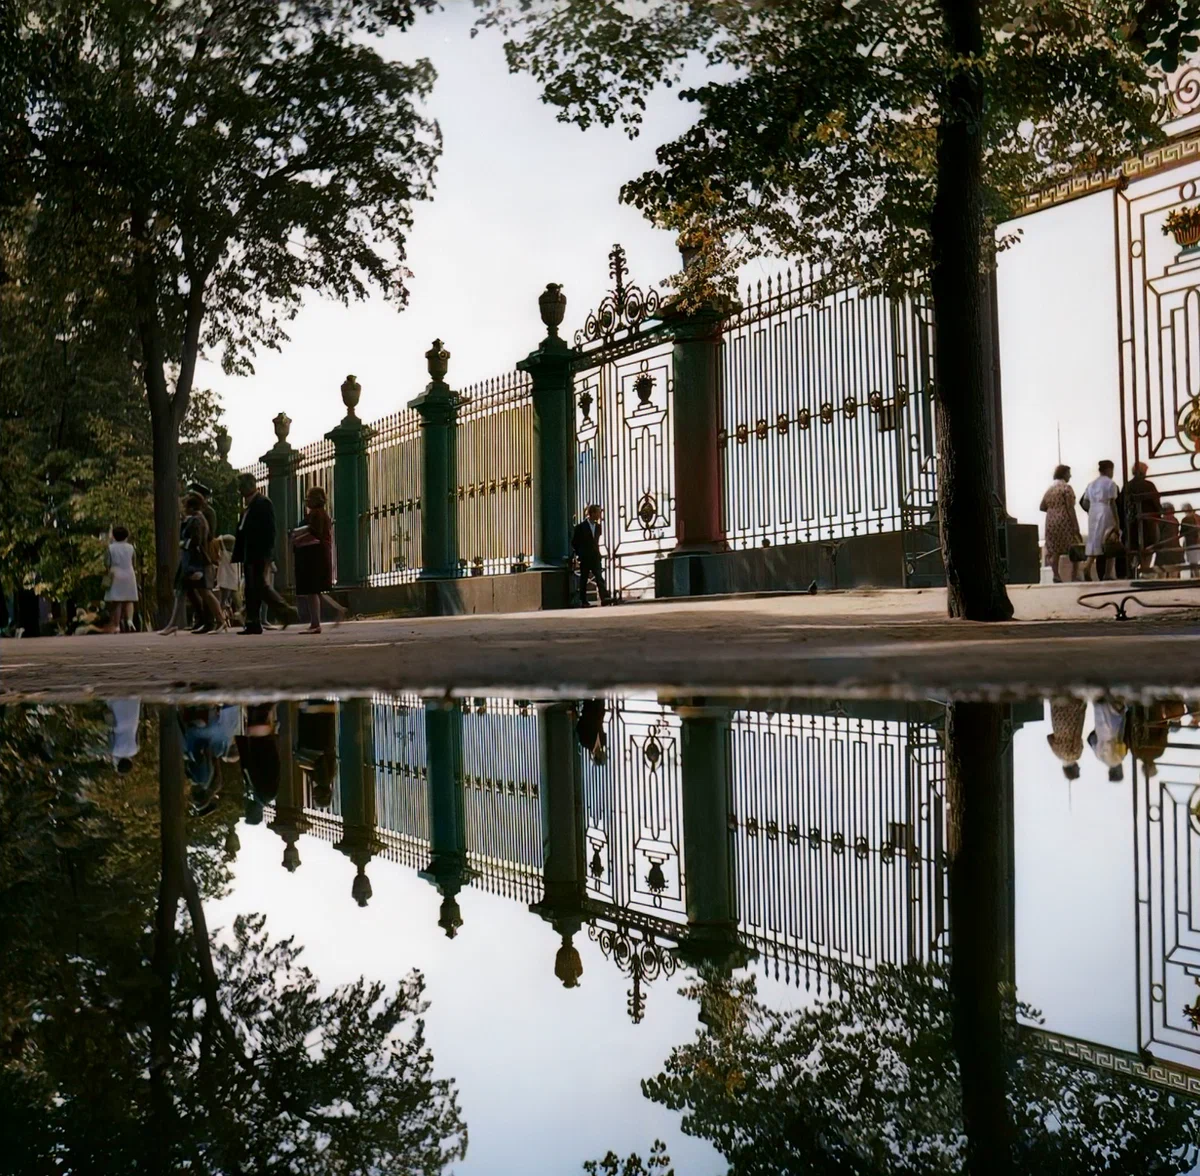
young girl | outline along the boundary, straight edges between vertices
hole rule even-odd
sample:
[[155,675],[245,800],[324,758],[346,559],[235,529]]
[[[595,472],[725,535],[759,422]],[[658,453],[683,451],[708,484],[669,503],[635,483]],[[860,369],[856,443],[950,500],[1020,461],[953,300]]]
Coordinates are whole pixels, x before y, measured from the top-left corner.
[[125,526],[118,525],[111,527],[111,539],[106,551],[106,565],[110,582],[105,593],[105,600],[109,605],[110,619],[108,632],[126,632],[134,630],[132,625],[134,609],[139,597],[134,564],[135,550],[132,544],[128,542],[129,534]]
[[227,623],[232,623],[237,601],[236,599],[241,577],[240,567],[232,563],[231,557],[235,542],[235,536],[228,534],[219,536],[219,560],[216,575],[216,588],[222,609]]

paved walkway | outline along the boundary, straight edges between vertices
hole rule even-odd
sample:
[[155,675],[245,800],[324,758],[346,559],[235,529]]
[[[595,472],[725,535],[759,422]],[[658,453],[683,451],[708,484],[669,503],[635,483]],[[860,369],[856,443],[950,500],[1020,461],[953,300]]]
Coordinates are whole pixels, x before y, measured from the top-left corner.
[[1075,586],[1014,591],[1019,616],[1057,617],[989,626],[946,620],[943,592],[869,592],[620,606],[616,608],[494,616],[358,621],[309,637],[294,629],[257,636],[93,636],[0,642],[0,701],[132,695],[151,700],[196,695],[367,693],[379,690],[474,693],[508,691],[527,696],[575,695],[617,687],[685,689],[694,694],[743,691],[847,697],[871,694],[920,699],[959,691],[977,697],[1079,689],[1134,694],[1177,691],[1200,695],[1200,611],[1172,611],[1125,623],[1078,614]]

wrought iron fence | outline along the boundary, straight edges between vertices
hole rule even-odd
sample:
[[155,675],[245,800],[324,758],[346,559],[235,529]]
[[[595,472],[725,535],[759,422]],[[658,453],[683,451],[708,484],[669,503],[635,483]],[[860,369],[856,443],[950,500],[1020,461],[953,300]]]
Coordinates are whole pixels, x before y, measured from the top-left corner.
[[269,470],[264,461],[260,460],[249,464],[240,468],[239,473],[244,474],[250,474],[254,476],[258,485],[262,488],[266,488],[268,480]]
[[928,723],[857,719],[841,715],[791,715],[736,711],[729,734],[736,895],[742,932],[788,981],[823,977],[833,964],[857,969],[910,962],[942,962],[946,928],[944,769],[937,729]]
[[543,852],[540,800],[540,763],[537,710],[527,703],[482,698],[463,704],[462,738],[463,812],[469,862],[483,888],[528,902],[534,902],[541,895]]
[[422,567],[421,542],[422,451],[420,416],[415,410],[405,409],[384,418],[372,426],[372,433],[367,448],[368,507],[360,517],[367,554],[368,584],[387,585],[415,579]]
[[310,489],[318,487],[325,491],[327,502],[327,512],[335,519],[334,482],[334,443],[327,439],[321,439],[306,446],[298,451],[296,470],[296,520],[303,520],[307,495]]
[[719,443],[724,453],[724,520],[727,539],[735,547],[840,539],[872,532],[899,531],[930,521],[936,502],[936,449],[932,416],[933,358],[932,312],[922,294],[892,298],[851,287],[830,292],[828,273],[805,273],[798,267],[747,290],[745,307],[728,317],[721,346]]
[[533,471],[534,430],[530,379],[525,373],[514,372],[470,386],[461,393],[456,439],[457,455],[457,528],[460,571],[464,574],[479,575],[525,570],[532,557],[534,522]]
[[376,816],[379,826],[406,841],[420,842],[426,849],[429,842],[429,801],[426,765],[425,712],[423,700],[416,696],[379,695],[372,699],[375,757],[375,794]]

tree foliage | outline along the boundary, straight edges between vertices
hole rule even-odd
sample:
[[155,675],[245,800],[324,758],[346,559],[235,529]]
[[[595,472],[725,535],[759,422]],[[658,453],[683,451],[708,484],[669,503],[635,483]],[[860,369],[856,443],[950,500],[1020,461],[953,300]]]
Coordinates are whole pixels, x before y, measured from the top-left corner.
[[[867,1176],[964,1172],[967,1144],[963,1129],[959,1063],[952,1044],[951,999],[946,974],[934,969],[884,967],[870,977],[844,977],[828,998],[808,1009],[778,1012],[759,1002],[753,979],[712,979],[686,990],[716,1013],[694,1041],[673,1050],[660,1073],[642,1084],[645,1095],[667,1107],[684,1113],[683,1131],[708,1140],[727,1158],[731,1176],[834,1173]],[[1090,1070],[1028,1047],[1012,1016],[1008,1105],[1015,1125],[1016,1171],[1023,1173],[1184,1173],[1200,1158],[1200,1106],[1176,1094],[1114,1074]],[[1037,1015],[1021,1006],[1025,1018]]]

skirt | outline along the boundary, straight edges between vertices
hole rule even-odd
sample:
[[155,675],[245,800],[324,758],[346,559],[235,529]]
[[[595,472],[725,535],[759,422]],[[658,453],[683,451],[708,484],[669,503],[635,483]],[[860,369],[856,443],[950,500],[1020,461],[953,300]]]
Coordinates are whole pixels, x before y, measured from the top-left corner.
[[332,560],[331,551],[323,542],[293,547],[295,574],[295,593],[300,596],[315,595],[331,591],[333,586]]

